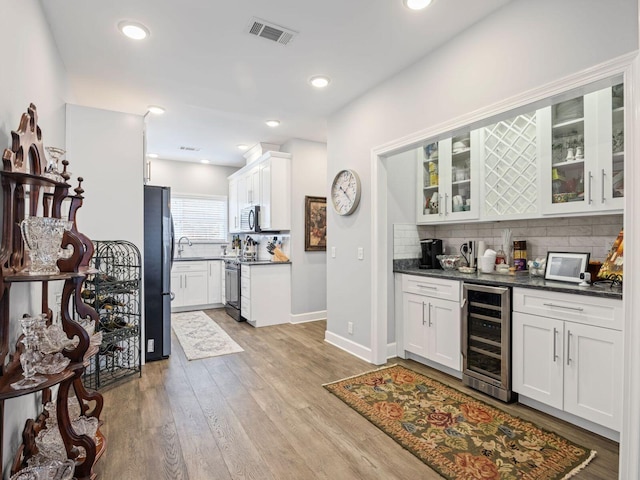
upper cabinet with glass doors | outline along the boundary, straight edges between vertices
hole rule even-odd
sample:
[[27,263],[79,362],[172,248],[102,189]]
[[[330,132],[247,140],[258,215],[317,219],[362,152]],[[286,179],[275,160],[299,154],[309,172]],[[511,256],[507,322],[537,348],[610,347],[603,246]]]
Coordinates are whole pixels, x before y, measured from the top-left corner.
[[624,115],[623,84],[614,86],[563,101],[538,111],[541,131],[548,133],[541,136],[541,203],[543,213],[551,214],[622,210],[624,199]]
[[463,134],[428,144],[417,151],[418,179],[418,192],[417,223],[433,223],[477,219],[479,215],[478,168],[478,131],[471,131]]

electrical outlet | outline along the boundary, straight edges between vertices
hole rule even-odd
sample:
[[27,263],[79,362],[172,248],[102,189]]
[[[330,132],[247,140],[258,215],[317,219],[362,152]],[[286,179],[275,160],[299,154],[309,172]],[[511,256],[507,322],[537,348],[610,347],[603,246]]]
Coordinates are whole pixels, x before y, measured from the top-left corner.
[[363,260],[364,256],[364,252],[363,247],[358,247],[357,252],[357,256],[358,260]]
[[348,334],[354,335],[353,334],[353,322],[348,322]]
[[147,344],[147,352],[150,353],[155,351],[154,339],[148,339]]
[[336,248],[337,247],[333,246],[331,248],[331,256],[332,258],[336,258]]

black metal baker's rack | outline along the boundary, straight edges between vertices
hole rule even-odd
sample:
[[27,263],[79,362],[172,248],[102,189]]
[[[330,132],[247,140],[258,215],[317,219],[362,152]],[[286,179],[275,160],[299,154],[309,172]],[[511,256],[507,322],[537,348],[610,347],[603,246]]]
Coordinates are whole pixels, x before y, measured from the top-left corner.
[[133,375],[141,376],[141,257],[139,249],[131,242],[120,240],[114,241],[94,241],[95,251],[91,261],[93,266],[98,272],[87,277],[81,293],[84,302],[92,306],[99,313],[99,322],[96,326],[96,331],[101,331],[103,336],[99,352],[85,371],[83,379],[86,387],[98,389],[111,385]]

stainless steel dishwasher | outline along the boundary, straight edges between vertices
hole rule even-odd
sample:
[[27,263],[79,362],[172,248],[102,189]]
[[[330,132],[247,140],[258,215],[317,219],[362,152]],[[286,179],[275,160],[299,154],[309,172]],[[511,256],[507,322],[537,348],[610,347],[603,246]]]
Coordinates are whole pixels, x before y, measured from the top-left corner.
[[463,290],[462,342],[463,366],[463,383],[473,388],[506,402],[514,401],[517,395],[511,391],[511,288],[480,285],[464,283]]

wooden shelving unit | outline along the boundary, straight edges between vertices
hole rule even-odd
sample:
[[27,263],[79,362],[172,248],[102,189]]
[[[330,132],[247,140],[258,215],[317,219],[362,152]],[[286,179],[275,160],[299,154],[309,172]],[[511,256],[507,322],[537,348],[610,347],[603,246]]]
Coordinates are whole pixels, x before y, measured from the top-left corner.
[[[45,158],[41,132],[38,122],[36,107],[32,104],[22,117],[17,131],[12,131],[12,146],[4,150],[2,167],[3,215],[0,257],[0,425],[4,424],[4,401],[42,391],[43,403],[51,397],[50,387],[58,385],[56,403],[59,429],[68,457],[76,462],[75,479],[80,480],[96,478],[92,467],[106,447],[106,441],[100,431],[94,439],[86,435],[78,435],[72,428],[68,410],[68,400],[72,389],[80,404],[83,415],[99,419],[103,403],[100,393],[87,390],[82,383],[82,375],[92,356],[98,352],[98,348],[90,345],[89,333],[75,321],[70,313],[70,306],[75,308],[74,317],[98,322],[98,315],[94,309],[80,301],[82,283],[87,275],[94,272],[88,264],[94,249],[92,242],[77,229],[76,214],[83,202],[82,178],[78,178],[78,186],[70,192],[68,162],[63,160],[62,181],[53,180],[44,175],[43,163]],[[77,337],[80,341],[76,347],[62,352],[71,362],[60,374],[46,376],[47,380],[36,387],[24,390],[14,390],[10,384],[23,376],[19,358],[23,349],[18,341],[14,349],[10,349],[11,324],[19,320],[10,316],[11,286],[18,282],[41,283],[41,311],[47,313],[47,323],[51,323],[53,313],[48,304],[49,282],[63,282],[61,305],[55,305],[56,310],[60,308],[62,328],[69,338]],[[59,275],[29,275],[29,263],[19,226],[27,216],[36,217],[68,218],[73,224],[72,228],[64,233],[61,248],[73,247],[73,255],[58,261]],[[10,474],[25,467],[30,457],[36,454],[35,437],[43,427],[47,415],[44,411],[36,420],[28,419],[22,436],[23,442],[15,456]],[[84,455],[79,457],[79,446],[84,450]],[[89,402],[93,402],[93,407],[89,412]]]

